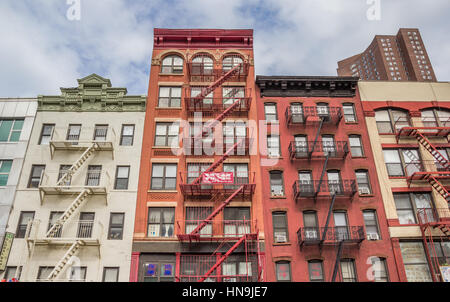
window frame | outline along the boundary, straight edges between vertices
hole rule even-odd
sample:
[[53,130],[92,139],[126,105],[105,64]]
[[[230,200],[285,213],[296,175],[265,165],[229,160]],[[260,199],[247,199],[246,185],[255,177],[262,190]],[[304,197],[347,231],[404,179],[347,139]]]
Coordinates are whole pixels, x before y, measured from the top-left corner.
[[[0,176],[5,176],[6,174],[6,181],[4,185],[1,185],[0,183],[0,187],[6,187],[8,183],[9,178],[9,174],[11,173],[12,166],[14,162],[13,160],[7,159],[0,159]],[[1,172],[1,170],[5,162],[11,163],[10,167],[8,172]]]
[[[124,231],[125,221],[125,213],[123,212],[111,212],[110,215],[108,231],[108,235],[107,239],[110,240],[123,240]],[[115,215],[121,215],[122,217],[122,222],[119,226],[119,224],[113,224],[113,216]],[[120,228],[120,237],[118,238],[112,238],[112,229],[114,228]]]
[[[311,282],[325,282],[325,276],[324,271],[323,260],[317,259],[313,259],[306,261],[308,262],[308,266],[309,280]],[[320,264],[321,272],[321,279],[312,279],[311,268],[311,264],[313,264],[314,263],[318,263]]]
[[[351,279],[355,281],[346,281],[349,282],[358,282],[358,276],[357,272],[356,263],[355,259],[351,258],[341,258],[340,261],[339,265],[341,269],[340,268],[340,273],[342,282],[346,282],[344,279],[342,265],[343,262],[351,263],[352,273],[353,271],[354,276],[355,277]],[[351,278],[347,278],[345,279],[349,279]]]
[[[355,177],[358,188],[359,195],[361,196],[368,195],[372,195],[373,193],[373,192],[370,179],[369,171],[366,169],[357,169],[359,170],[355,170]],[[361,191],[359,189],[363,186],[360,186],[360,182],[358,180],[358,173],[364,173],[367,181],[367,187],[369,191],[369,193],[361,193]]]
[[[79,141],[81,133],[82,125],[83,124],[69,124],[67,129],[66,140],[67,141],[73,141],[75,142]],[[72,126],[73,127],[79,127],[79,130],[77,136],[76,134],[76,139],[70,139],[72,135],[70,134]]]
[[[135,124],[123,124],[122,127],[121,131],[120,144],[118,145],[122,146],[133,146],[134,142],[135,128]],[[133,134],[131,135],[125,135],[124,133],[125,127],[132,127],[133,131]],[[129,144],[124,144],[124,138],[130,138],[131,136],[131,143],[128,145]]]
[[120,267],[103,267],[103,271],[102,282],[106,282],[108,282],[106,281],[105,281],[106,273],[107,270],[115,270],[117,272],[116,275],[116,281],[109,281],[110,282],[118,282],[119,280]]
[[[289,238],[289,234],[287,216],[287,211],[276,211],[272,212],[272,229],[273,235],[272,239],[274,244],[286,243],[290,242]],[[281,217],[282,217],[284,221],[283,220],[284,225],[282,226],[277,226],[274,221],[276,216]],[[283,233],[284,231],[287,240],[283,241],[278,241],[276,235],[276,233]]]
[[[269,171],[269,180],[271,193],[271,197],[284,197],[285,195],[284,177],[283,172],[282,170],[273,170]],[[274,185],[272,176],[274,175],[278,175],[280,176],[281,184],[275,184]],[[274,194],[273,186],[280,186],[281,188],[280,194],[278,195],[274,195],[273,192]]]
[[[175,235],[175,207],[148,207],[147,215],[147,232],[146,237],[151,238],[173,238]],[[162,232],[162,229],[163,225],[171,225],[173,230],[173,232],[172,236],[161,236]],[[159,222],[157,223],[150,222],[151,211],[159,211]],[[167,224],[164,220],[164,212],[166,211],[173,211],[173,221],[171,222],[167,222]],[[150,236],[150,225],[159,225],[159,227],[158,236]]]
[[[159,86],[158,95],[158,104],[157,108],[163,108],[167,109],[168,108],[180,108],[182,107],[181,103],[182,95],[182,87],[180,86]],[[169,89],[169,93],[168,97],[161,97],[161,89],[163,88],[167,88]],[[180,98],[172,96],[173,94],[173,89],[175,88],[180,90]],[[167,105],[169,106],[163,107],[165,106],[161,106],[161,98],[167,98]],[[175,99],[179,105],[180,106],[173,106],[173,102],[175,102]]]
[[[267,156],[273,158],[277,158],[282,156],[281,151],[281,144],[280,135],[276,135],[268,134],[267,137],[266,141],[267,143]],[[271,140],[275,138],[278,145],[279,146],[272,146],[273,141]],[[276,148],[277,154],[270,154],[272,153],[268,151],[272,150],[275,151]]]
[[[409,210],[412,211],[413,216],[414,220],[414,223],[401,223],[399,217],[399,221],[400,225],[414,225],[418,224],[419,219],[418,218],[417,211],[420,209],[429,209],[430,211],[434,211],[435,207],[435,203],[431,192],[394,192],[393,195],[394,202],[396,209],[397,217],[398,215],[398,211],[405,211]],[[429,197],[430,204],[430,208],[418,208],[416,202],[415,195],[420,195],[418,194],[424,195],[428,195]],[[401,195],[408,196],[409,204],[412,207],[408,208],[398,208],[395,198],[395,196],[399,196]]]
[[[167,191],[176,190],[177,186],[177,179],[178,165],[173,163],[153,163],[152,165],[151,178],[150,190],[158,190]],[[170,179],[174,179],[175,181],[174,186],[169,188],[167,188],[166,184],[166,180],[168,177],[166,176],[167,166],[174,166],[176,170],[175,172],[175,176],[173,177],[169,177]],[[157,166],[163,166],[163,176],[161,177],[153,177],[154,169]],[[161,188],[154,188],[154,178],[161,178],[162,180],[161,184]]]
[[[22,220],[24,219],[24,214],[32,214],[32,216],[31,220],[33,221],[36,213],[34,212],[36,211],[21,211],[20,214],[19,219],[17,223],[16,232],[15,238],[25,238],[26,232],[26,227],[28,224],[28,222],[25,223],[27,224],[23,224]],[[25,226],[25,230],[23,231],[20,228],[24,226]],[[22,232],[23,232],[23,236],[22,237]]]
[[[174,139],[178,142],[180,131],[179,123],[175,122],[156,122],[155,125],[154,146],[157,147],[171,147],[171,144],[168,142]],[[159,126],[164,126],[165,130],[165,134],[163,135],[158,135],[157,131],[158,127]],[[173,126],[177,126],[178,130],[176,135],[170,135],[170,128]],[[164,144],[157,144],[158,138],[164,138]]]
[[[408,166],[406,165],[413,164],[419,164],[422,170],[423,168],[423,161],[420,153],[420,149],[418,148],[384,148],[383,150],[382,148],[383,157],[388,174],[388,177],[408,177]],[[393,150],[397,151],[398,156],[400,159],[400,163],[390,162],[392,163],[387,163],[385,157],[384,151],[393,151]],[[390,164],[400,164],[401,166],[402,171],[402,175],[390,175],[389,172],[388,165]],[[406,150],[417,152],[418,160],[407,163],[404,156],[404,151],[408,151]]]
[[[264,103],[264,113],[265,121],[268,122],[279,122],[278,115],[277,103],[273,102],[266,102],[268,103]],[[275,109],[275,113],[267,113],[267,108],[269,107],[274,107]],[[275,118],[271,119],[268,119],[268,116],[272,116]]]
[[[108,124],[95,124],[94,129],[93,137],[93,141],[107,141],[109,126]],[[99,138],[103,138],[103,136],[98,136],[97,130],[98,131],[99,129],[100,131],[103,126],[105,129],[105,131],[104,140],[99,140]]]
[[[34,189],[39,188],[40,183],[42,179],[42,175],[46,168],[46,165],[32,165],[30,173],[30,175],[28,183],[27,188],[32,188]],[[32,186],[33,179],[37,178],[35,177],[33,177],[34,171],[35,169],[39,169],[37,168],[42,168],[41,174],[39,177],[39,182],[37,186]]]
[[409,111],[405,109],[395,108],[380,108],[382,109],[375,110],[375,121],[376,119],[376,113],[379,112],[383,111],[387,111],[388,117],[389,117],[390,129],[391,132],[380,132],[380,130],[378,126],[379,123],[386,123],[389,121],[376,121],[378,133],[381,134],[387,134],[392,135],[396,133],[397,129],[395,128],[395,124],[394,113],[392,113],[396,111],[405,113],[406,115],[408,125],[404,126],[406,127],[410,127],[411,125],[411,117]]
[[[374,234],[368,232],[368,227],[374,227],[376,230],[376,234],[377,234],[379,239],[377,240],[382,240],[379,223],[378,219],[377,210],[373,209],[366,209],[362,211],[364,224],[366,235],[370,234]],[[366,219],[365,214],[368,213],[369,213],[373,214],[374,224],[372,224],[368,225],[368,221]]]
[[[38,145],[48,145],[51,141],[52,140],[55,128],[55,124],[42,124],[41,132],[40,135]],[[49,135],[46,135],[44,136],[44,131],[45,127],[52,127],[51,130],[51,134]],[[49,138],[48,143],[42,143],[44,137],[47,137],[48,136],[49,136]]]
[[[292,276],[291,261],[285,260],[275,261],[275,270],[277,281],[278,282],[291,282],[292,280]],[[279,277],[279,265],[287,265],[288,269],[289,269],[288,280],[280,280]]]
[[[180,56],[176,54],[170,54],[166,56],[161,60],[161,74],[174,74],[178,75],[183,74],[184,70],[184,59]],[[177,58],[181,59],[181,65],[175,65],[175,58]],[[167,60],[170,59],[170,65],[166,65],[164,64],[166,60]],[[181,66],[181,70],[179,70],[175,71],[177,66]],[[170,70],[165,70],[165,68],[167,68]]]
[[[342,110],[344,117],[344,121],[347,123],[358,123],[358,121],[355,108],[355,104],[353,103],[343,103],[342,106]],[[351,115],[350,114],[346,114],[345,111],[346,107],[349,108],[351,107],[352,111],[352,116],[353,120],[347,120],[347,116]]]
[[[114,186],[114,190],[128,190],[129,185],[130,171],[131,170],[130,166],[117,166],[116,169],[115,179]],[[121,168],[127,168],[127,177],[125,178],[119,178],[119,169]],[[124,188],[118,188],[118,180],[123,180],[126,179],[126,187]]]
[[[20,137],[22,133],[23,127],[25,122],[25,118],[0,118],[0,130],[3,123],[4,122],[8,121],[12,121],[11,127],[9,130],[7,139],[4,142],[3,140],[1,141],[0,142],[4,143],[5,142],[18,142],[20,141]],[[22,122],[22,126],[21,126],[20,130],[14,129],[16,122]],[[15,133],[18,133],[18,137],[17,140],[11,140],[11,139]]]
[[[348,142],[352,158],[358,158],[365,157],[365,154],[361,135],[353,134],[348,136]],[[353,141],[350,139],[358,139],[359,143],[359,146],[356,146],[352,145],[351,141]],[[358,148],[360,152],[360,155],[355,155],[353,151],[353,149],[355,149]]]

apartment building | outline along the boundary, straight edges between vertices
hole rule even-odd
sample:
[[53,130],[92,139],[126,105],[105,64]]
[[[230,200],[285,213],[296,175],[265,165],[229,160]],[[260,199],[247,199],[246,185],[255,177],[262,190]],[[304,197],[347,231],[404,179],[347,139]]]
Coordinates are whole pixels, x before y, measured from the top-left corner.
[[450,128],[450,82],[425,83],[359,82],[362,103],[379,181],[390,233],[401,281],[421,282],[426,281],[443,281],[450,270],[450,217],[449,206],[450,196],[448,191],[450,171],[449,155],[450,145],[448,139]]
[[258,118],[267,122],[267,127],[260,129],[260,135],[266,149],[262,151],[261,180],[263,194],[266,253],[266,274],[269,281],[294,282],[383,282],[399,280],[387,226],[376,169],[357,87],[358,77],[256,76]]
[[376,35],[370,45],[364,52],[345,59],[338,62],[338,67],[337,72],[339,76],[358,76],[363,80],[398,81],[415,81],[424,82],[437,81],[432,65],[419,29],[415,28],[401,28],[396,35]]
[[[24,158],[36,113],[37,103],[37,99],[15,98],[0,98],[0,197],[0,249],[1,253],[0,260],[0,272],[6,269],[6,264],[9,254],[9,243],[5,244],[3,252],[2,250],[5,233],[9,216],[13,202],[16,188],[22,168]],[[8,242],[12,239],[12,234],[8,234]]]
[[255,104],[253,46],[253,30],[203,30],[155,29],[147,108],[136,213],[130,282],[189,281],[262,281],[264,260],[264,231],[259,173],[259,155],[252,150],[257,142],[254,137],[258,131],[252,122],[257,121],[257,110]]
[[17,187],[13,210],[9,219],[7,231],[15,234],[4,278],[15,277],[21,281],[128,281],[131,261],[131,249],[140,158],[146,101],[146,96],[128,96],[126,88],[112,87],[110,80],[93,74],[78,80],[78,87],[61,88],[61,95],[49,96],[39,96],[35,123],[32,129],[28,148]]

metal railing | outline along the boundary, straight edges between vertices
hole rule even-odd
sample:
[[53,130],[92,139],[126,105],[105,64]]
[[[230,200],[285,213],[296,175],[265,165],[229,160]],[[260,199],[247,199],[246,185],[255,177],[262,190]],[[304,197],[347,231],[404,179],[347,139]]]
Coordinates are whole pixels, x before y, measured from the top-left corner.
[[35,219],[30,225],[28,234],[27,239],[34,240],[40,240],[44,241],[53,240],[75,240],[79,239],[92,240],[100,240],[104,233],[104,228],[102,223],[97,221],[87,220],[72,220],[64,223],[58,231],[57,236],[51,237],[47,237],[48,229],[48,224],[43,223],[39,220]]
[[335,194],[338,196],[353,196],[357,191],[356,180],[350,180],[332,181],[324,180],[321,182],[318,180],[304,181],[296,180],[293,185],[293,189],[294,199],[302,198],[315,197],[319,193],[326,193]]
[[440,221],[444,221],[450,224],[450,209],[448,208],[422,208],[417,210],[417,215],[419,223],[419,224],[436,223]]
[[243,143],[239,144],[230,154],[231,156],[238,155],[244,156],[249,155],[249,150],[250,150],[253,139],[248,137],[223,137],[219,142],[213,139],[205,138],[199,138],[190,137],[186,138],[183,138],[183,147],[186,155],[208,155],[206,156],[222,155],[224,154],[239,141],[244,140]]
[[363,226],[339,226],[337,227],[329,227],[325,229],[325,227],[312,227],[300,228],[297,232],[297,237],[299,245],[308,244],[317,244],[322,242],[324,244],[330,244],[342,242],[346,243],[357,243],[362,242],[365,238],[365,234]]
[[[71,135],[67,136],[67,128],[60,127],[56,127],[53,132],[51,143],[61,142],[72,143],[76,145],[83,143],[91,143],[95,141],[102,142],[115,142],[117,138],[117,135],[114,127],[109,126],[104,129],[95,129],[95,127],[82,127],[80,134],[76,135]],[[101,133],[102,139],[94,140],[95,133],[97,130],[97,135]]]
[[[191,82],[212,82],[217,80],[231,70],[226,66],[215,67],[213,64],[209,63],[208,64],[191,62],[187,64],[188,75],[191,77]],[[249,67],[248,63],[244,62],[241,67],[239,71],[234,75],[227,79],[227,81],[232,82],[237,82],[244,81],[248,75]]]
[[321,152],[324,158],[328,153],[329,158],[343,158],[347,155],[349,151],[348,147],[348,143],[344,141],[338,141],[332,144],[327,143],[322,141],[317,141],[315,145],[312,141],[308,142],[304,142],[292,141],[289,146],[289,153],[291,159],[309,159],[314,152]]
[[302,107],[302,109],[297,112],[293,112],[291,107],[289,106],[286,110],[285,114],[288,125],[303,124],[307,121],[308,117],[318,117],[322,119],[326,123],[330,122],[331,123],[339,123],[343,116],[341,107],[335,107],[329,106],[331,107],[310,106]]
[[[207,223],[207,225],[200,230],[199,235],[204,238],[213,237],[239,238],[247,234],[251,234],[256,228],[256,222],[251,220],[244,219],[240,220],[215,220]],[[195,220],[183,220],[177,221],[177,233],[184,235],[184,234],[188,235],[192,233],[198,226],[204,222],[204,219],[197,219]]]
[[[86,173],[78,172],[74,174],[71,178],[62,185],[58,187],[65,188],[73,188],[96,187],[100,187],[109,188],[112,183],[112,178],[108,172],[109,171],[100,171],[90,172],[88,173],[86,169]],[[42,174],[39,187],[41,188],[52,187],[56,187],[57,183],[65,171],[59,171],[46,170]]]

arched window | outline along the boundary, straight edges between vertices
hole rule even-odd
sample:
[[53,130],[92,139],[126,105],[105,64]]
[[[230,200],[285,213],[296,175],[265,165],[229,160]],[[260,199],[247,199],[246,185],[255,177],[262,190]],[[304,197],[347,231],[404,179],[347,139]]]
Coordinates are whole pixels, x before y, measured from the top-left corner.
[[199,55],[195,57],[194,57],[192,61],[192,71],[191,71],[193,75],[205,75],[203,74],[209,75],[213,73],[213,69],[214,65],[213,60],[212,58],[206,55]]
[[[243,59],[240,56],[236,55],[228,55],[224,57],[223,62],[223,71],[228,71],[232,69],[238,65],[243,63]],[[242,72],[243,67],[242,65],[241,70]]]
[[180,57],[176,55],[170,55],[166,57],[165,57],[162,62],[161,72],[164,73],[172,73],[179,74],[183,72],[183,59]]
[[375,117],[377,125],[378,131],[380,133],[394,133],[394,128],[396,132],[397,131],[404,127],[410,127],[410,122],[409,115],[407,111],[396,109],[391,109],[383,109],[375,111]]
[[429,109],[427,109],[422,111],[422,121],[425,127],[449,127],[450,125],[450,111],[441,109],[433,108]]

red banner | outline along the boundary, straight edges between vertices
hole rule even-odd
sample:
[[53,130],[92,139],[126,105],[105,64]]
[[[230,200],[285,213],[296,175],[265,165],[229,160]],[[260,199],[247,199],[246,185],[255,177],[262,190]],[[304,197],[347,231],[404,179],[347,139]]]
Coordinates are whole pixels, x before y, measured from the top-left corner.
[[234,182],[233,172],[211,172],[207,173],[204,173],[202,177],[202,183],[207,184],[233,184]]

